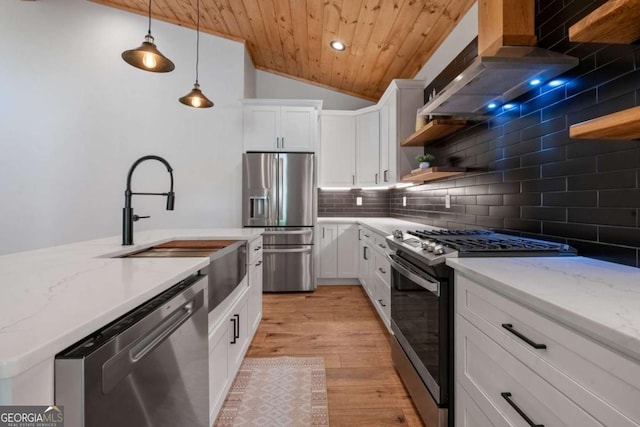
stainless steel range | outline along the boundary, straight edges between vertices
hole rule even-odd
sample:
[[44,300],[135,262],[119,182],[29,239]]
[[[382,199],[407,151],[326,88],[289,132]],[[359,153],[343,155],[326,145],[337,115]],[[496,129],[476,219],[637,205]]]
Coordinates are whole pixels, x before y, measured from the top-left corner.
[[426,424],[435,427],[454,426],[453,395],[454,386],[453,363],[453,318],[454,289],[453,270],[445,264],[447,257],[470,257],[563,256],[576,255],[576,251],[568,245],[496,233],[484,230],[449,230],[432,228],[427,230],[397,231],[386,239],[395,253],[389,256],[391,265],[391,327],[396,337],[392,342],[392,353],[394,364]]

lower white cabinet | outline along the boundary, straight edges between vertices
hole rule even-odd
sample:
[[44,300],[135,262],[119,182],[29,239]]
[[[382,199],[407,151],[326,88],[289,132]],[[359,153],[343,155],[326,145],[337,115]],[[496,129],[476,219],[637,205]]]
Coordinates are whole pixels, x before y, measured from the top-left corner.
[[250,288],[249,292],[248,313],[248,326],[251,334],[254,334],[258,327],[261,320],[262,314],[263,277],[262,255],[254,264],[249,266],[249,284]]
[[358,225],[354,223],[352,224],[338,224],[325,223],[319,224],[317,232],[318,233],[317,240],[319,242],[318,265],[318,277],[323,278],[337,278],[354,279],[358,277],[358,260],[357,256],[358,238]]
[[[465,391],[456,395],[456,426],[488,425],[498,426],[527,425],[523,413],[535,424],[550,426],[598,426],[639,427],[640,420],[640,365],[581,334],[461,274],[456,272],[455,367],[457,388]],[[471,420],[472,414],[478,414],[476,406],[489,421]]]
[[360,240],[360,272],[359,279],[384,324],[390,329],[391,270],[387,255],[391,250],[386,243],[386,236],[361,225],[359,232]]

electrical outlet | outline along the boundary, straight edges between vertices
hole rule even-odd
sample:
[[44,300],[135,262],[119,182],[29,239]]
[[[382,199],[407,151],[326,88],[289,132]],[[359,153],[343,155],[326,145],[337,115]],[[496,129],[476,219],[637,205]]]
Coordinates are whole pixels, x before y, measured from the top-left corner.
[[358,206],[362,206],[362,197],[356,197],[356,205]]
[[449,194],[445,195],[445,207],[446,209],[450,209],[451,207],[451,198]]
[[407,200],[406,196],[403,196],[402,203],[403,207],[406,207],[407,205]]

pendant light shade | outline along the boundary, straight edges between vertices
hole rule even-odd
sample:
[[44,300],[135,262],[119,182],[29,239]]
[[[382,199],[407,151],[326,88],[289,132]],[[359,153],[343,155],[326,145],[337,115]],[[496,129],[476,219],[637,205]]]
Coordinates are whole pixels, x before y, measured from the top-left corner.
[[197,81],[196,82],[192,90],[186,95],[178,99],[180,102],[185,105],[196,108],[209,108],[214,106],[214,103],[211,101],[203,94]]
[[178,99],[180,102],[185,105],[196,108],[210,108],[214,106],[214,103],[207,98],[202,92],[199,85],[198,80],[199,52],[199,23],[200,19],[199,6],[199,0],[197,2],[197,32],[196,55],[196,77],[193,89],[186,95]]
[[124,61],[133,66],[142,70],[161,73],[173,71],[175,67],[174,63],[162,54],[157,48],[154,42],[154,39],[151,34],[151,0],[149,0],[149,27],[148,32],[143,43],[135,49],[129,50],[122,53],[122,57]]

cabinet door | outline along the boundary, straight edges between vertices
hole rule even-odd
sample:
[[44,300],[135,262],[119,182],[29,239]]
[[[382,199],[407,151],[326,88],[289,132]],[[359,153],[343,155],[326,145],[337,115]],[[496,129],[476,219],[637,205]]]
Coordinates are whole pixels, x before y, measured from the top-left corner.
[[230,374],[231,371],[228,365],[229,329],[226,322],[222,322],[219,326],[210,333],[209,338],[209,402],[210,418],[216,415],[224,400],[227,386],[231,379]]
[[317,110],[311,107],[289,107],[283,106],[281,109],[280,134],[280,150],[285,151],[293,151],[316,152],[317,121]]
[[338,250],[337,257],[337,278],[358,278],[358,250],[359,246],[358,241],[358,224],[339,224],[337,232],[337,246]]
[[[387,185],[395,183],[395,168],[392,163],[392,153],[395,148],[395,146],[391,144],[390,125],[390,106],[389,102],[385,102],[381,107],[379,112],[380,116],[380,166],[381,182]],[[393,161],[395,161],[395,156],[393,156]]]
[[365,242],[361,240],[360,242],[359,261],[359,279],[362,285],[369,296],[373,299],[372,284],[370,278],[371,254],[371,249]]
[[248,325],[249,321],[248,314],[248,303],[247,294],[245,294],[239,302],[233,311],[229,319],[228,329],[229,333],[229,365],[233,368],[233,372],[236,372],[242,361],[245,346],[248,345]]
[[246,105],[243,111],[244,151],[273,151],[277,149],[279,145],[280,129],[280,107],[276,106]]
[[319,254],[319,272],[318,277],[325,278],[336,278],[338,273],[337,271],[338,261],[338,242],[337,238],[338,228],[338,224],[321,224],[319,227],[319,239],[320,243]]
[[345,115],[331,115],[323,114],[321,118],[320,175],[320,186],[350,186],[355,185],[356,143],[356,121],[355,116]]
[[249,331],[252,335],[257,329],[261,320],[262,310],[262,294],[263,290],[262,284],[263,280],[262,273],[262,258],[260,257],[254,265],[250,266],[249,279],[250,290],[249,291],[249,304],[248,308],[249,324]]
[[356,121],[356,183],[359,185],[375,186],[381,183],[379,165],[380,146],[379,111],[376,110],[357,116]]

